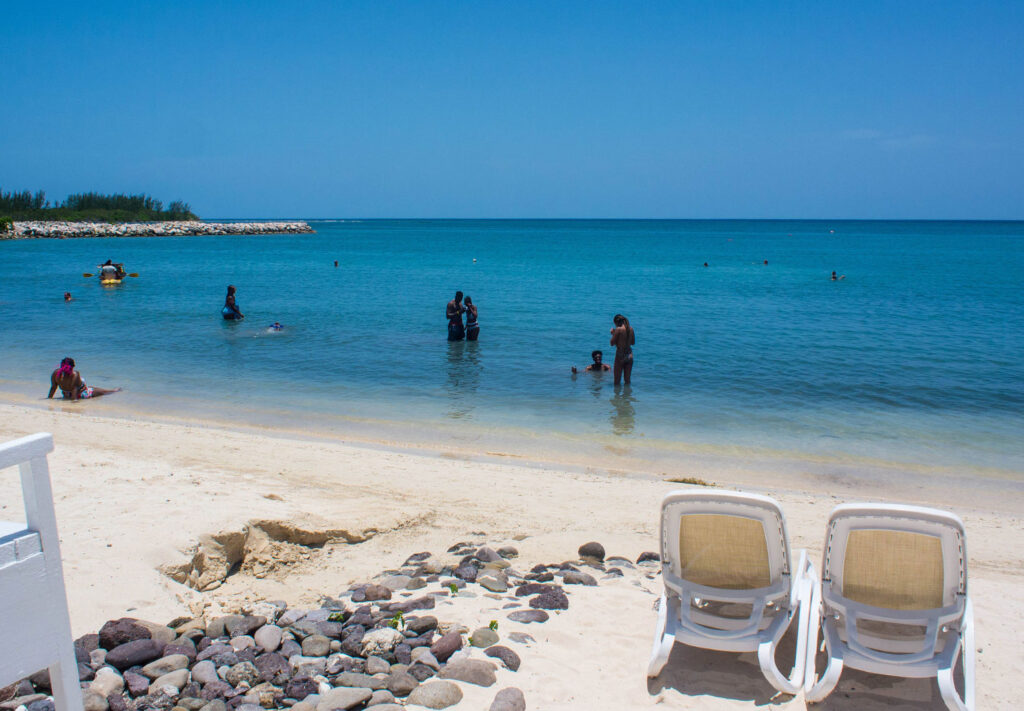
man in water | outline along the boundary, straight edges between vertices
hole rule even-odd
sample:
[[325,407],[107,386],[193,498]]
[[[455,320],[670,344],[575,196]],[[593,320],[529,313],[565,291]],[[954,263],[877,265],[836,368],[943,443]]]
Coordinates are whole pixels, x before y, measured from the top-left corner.
[[112,260],[108,259],[104,264],[100,266],[100,276],[101,280],[113,280],[119,278],[119,270],[117,266],[112,263]]
[[278,322],[275,322],[269,326],[267,330],[274,331],[280,331],[284,329],[283,325]]
[[446,309],[446,316],[448,320],[448,341],[459,341],[465,339],[465,330],[462,318],[465,308],[462,304],[463,292],[457,291],[453,300],[448,303]]
[[845,279],[845,275],[839,276],[837,278],[837,273],[836,271],[832,271],[831,278],[832,281],[835,281]]
[[[611,366],[603,363],[603,352],[600,350],[594,350],[592,353],[592,363],[585,367],[583,372],[603,372],[611,370]],[[575,374],[579,372],[576,366],[572,366],[572,373]]]
[[59,388],[64,399],[68,399],[73,401],[93,398],[120,391],[120,388],[108,389],[87,386],[79,372],[75,368],[75,360],[69,357],[62,359],[60,366],[51,375],[51,386],[47,398],[53,398],[55,391]]
[[65,302],[69,302],[72,300],[72,296],[70,292],[65,292],[64,295],[64,300]]

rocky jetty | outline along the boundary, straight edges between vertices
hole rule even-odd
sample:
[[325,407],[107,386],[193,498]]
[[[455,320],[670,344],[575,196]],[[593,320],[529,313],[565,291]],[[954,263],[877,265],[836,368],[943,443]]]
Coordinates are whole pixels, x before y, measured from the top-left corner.
[[33,221],[13,222],[13,228],[9,233],[0,234],[0,238],[15,239],[44,238],[114,237],[228,235],[246,235],[292,233],[311,233],[315,231],[305,222],[299,221],[277,222],[220,222],[183,221],[124,223]]
[[[532,566],[527,573],[518,572],[512,562],[519,554],[513,546],[495,549],[466,541],[453,545],[443,557],[424,552],[411,555],[400,568],[384,571],[371,581],[356,584],[336,597],[325,597],[319,609],[294,609],[279,601],[258,601],[235,613],[213,617],[180,618],[163,625],[129,617],[109,621],[95,634],[88,634],[74,641],[85,711],[255,711],[290,708],[294,711],[334,711],[342,709],[393,711],[409,706],[442,709],[458,705],[464,696],[460,684],[496,687],[499,671],[518,672],[525,662],[513,647],[535,641],[521,626],[541,624],[570,607],[571,587],[598,585],[595,573],[605,579],[622,575],[622,568],[650,568],[645,575],[656,575],[656,561],[635,565],[625,558],[597,556],[596,543],[585,544],[578,560]],[[54,711],[48,674],[45,670],[0,690],[0,711]],[[439,620],[437,607],[452,598],[474,598],[500,604],[505,618],[472,630],[458,622]],[[517,687],[496,688],[490,711],[524,711],[528,704]]]

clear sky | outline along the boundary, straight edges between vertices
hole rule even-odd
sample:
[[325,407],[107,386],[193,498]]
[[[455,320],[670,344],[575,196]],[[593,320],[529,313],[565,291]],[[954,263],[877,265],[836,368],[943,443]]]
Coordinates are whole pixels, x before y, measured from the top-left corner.
[[1024,2],[866,2],[521,2],[299,2],[29,3],[4,0],[0,14],[0,188],[45,190],[52,199],[74,191],[147,192],[165,201],[184,199],[203,217],[488,217],[929,218],[1024,219]]

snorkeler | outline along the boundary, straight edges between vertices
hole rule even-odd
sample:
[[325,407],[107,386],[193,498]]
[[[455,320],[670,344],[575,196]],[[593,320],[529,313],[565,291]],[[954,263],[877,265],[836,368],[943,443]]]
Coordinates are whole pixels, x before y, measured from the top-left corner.
[[51,386],[47,398],[53,398],[55,391],[59,388],[64,399],[75,400],[94,398],[120,391],[120,388],[108,389],[87,386],[79,372],[75,368],[75,360],[69,357],[65,357],[51,375]]
[[225,320],[240,320],[245,317],[238,308],[235,299],[236,288],[232,285],[228,285],[227,290],[224,307],[222,309],[222,315]]
[[[583,372],[604,372],[612,369],[608,364],[603,363],[603,352],[600,350],[594,350],[592,353],[592,358],[593,362],[584,368]],[[571,370],[573,374],[577,374],[579,372],[576,366],[572,366]]]

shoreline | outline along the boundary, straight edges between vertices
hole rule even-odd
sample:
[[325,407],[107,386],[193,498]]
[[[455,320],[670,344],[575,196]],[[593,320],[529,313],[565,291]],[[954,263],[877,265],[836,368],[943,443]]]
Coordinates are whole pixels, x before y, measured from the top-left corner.
[[[557,464],[428,452],[333,439],[303,438],[282,430],[245,431],[196,422],[170,423],[110,414],[56,402],[51,408],[0,403],[0,428],[5,440],[38,431],[52,431],[57,446],[50,462],[74,634],[95,631],[106,620],[126,616],[163,622],[180,615],[214,616],[265,600],[283,600],[294,606],[313,605],[422,551],[442,552],[459,540],[515,545],[525,561],[570,559],[582,541],[600,541],[610,554],[636,559],[642,551],[657,550],[658,502],[670,489],[691,488],[650,474],[619,474],[612,468],[571,468]],[[1012,629],[1024,622],[1023,521],[1019,513],[993,513],[986,495],[937,487],[880,486],[862,481],[779,481],[763,469],[757,485],[758,462],[733,478],[723,469],[717,486],[764,492],[781,502],[794,548],[806,548],[818,565],[828,512],[839,503],[858,500],[894,500],[955,510],[967,523],[972,593],[977,611],[979,708],[1010,709],[1021,692]],[[654,624],[653,591],[626,585],[585,589],[586,598],[545,627],[514,680],[535,708],[736,708],[729,683],[751,686],[757,666],[733,655],[702,657],[708,678],[721,680],[700,691],[646,684],[643,674]],[[254,521],[280,521],[312,531],[346,531],[351,537],[282,563],[262,577],[238,572],[211,591],[199,592],[173,581],[160,569],[188,561],[188,551],[206,534],[243,531]],[[836,709],[931,708],[938,691],[925,680],[901,681],[853,674],[842,682],[851,695],[836,694]],[[16,476],[0,478],[0,503],[20,505]],[[804,709],[799,697],[786,707]],[[0,518],[17,518],[5,509]]]
[[306,221],[226,222],[180,221],[110,223],[96,222],[39,221],[14,221],[12,233],[0,235],[0,239],[90,238],[94,237],[195,236],[277,234],[315,233]]

